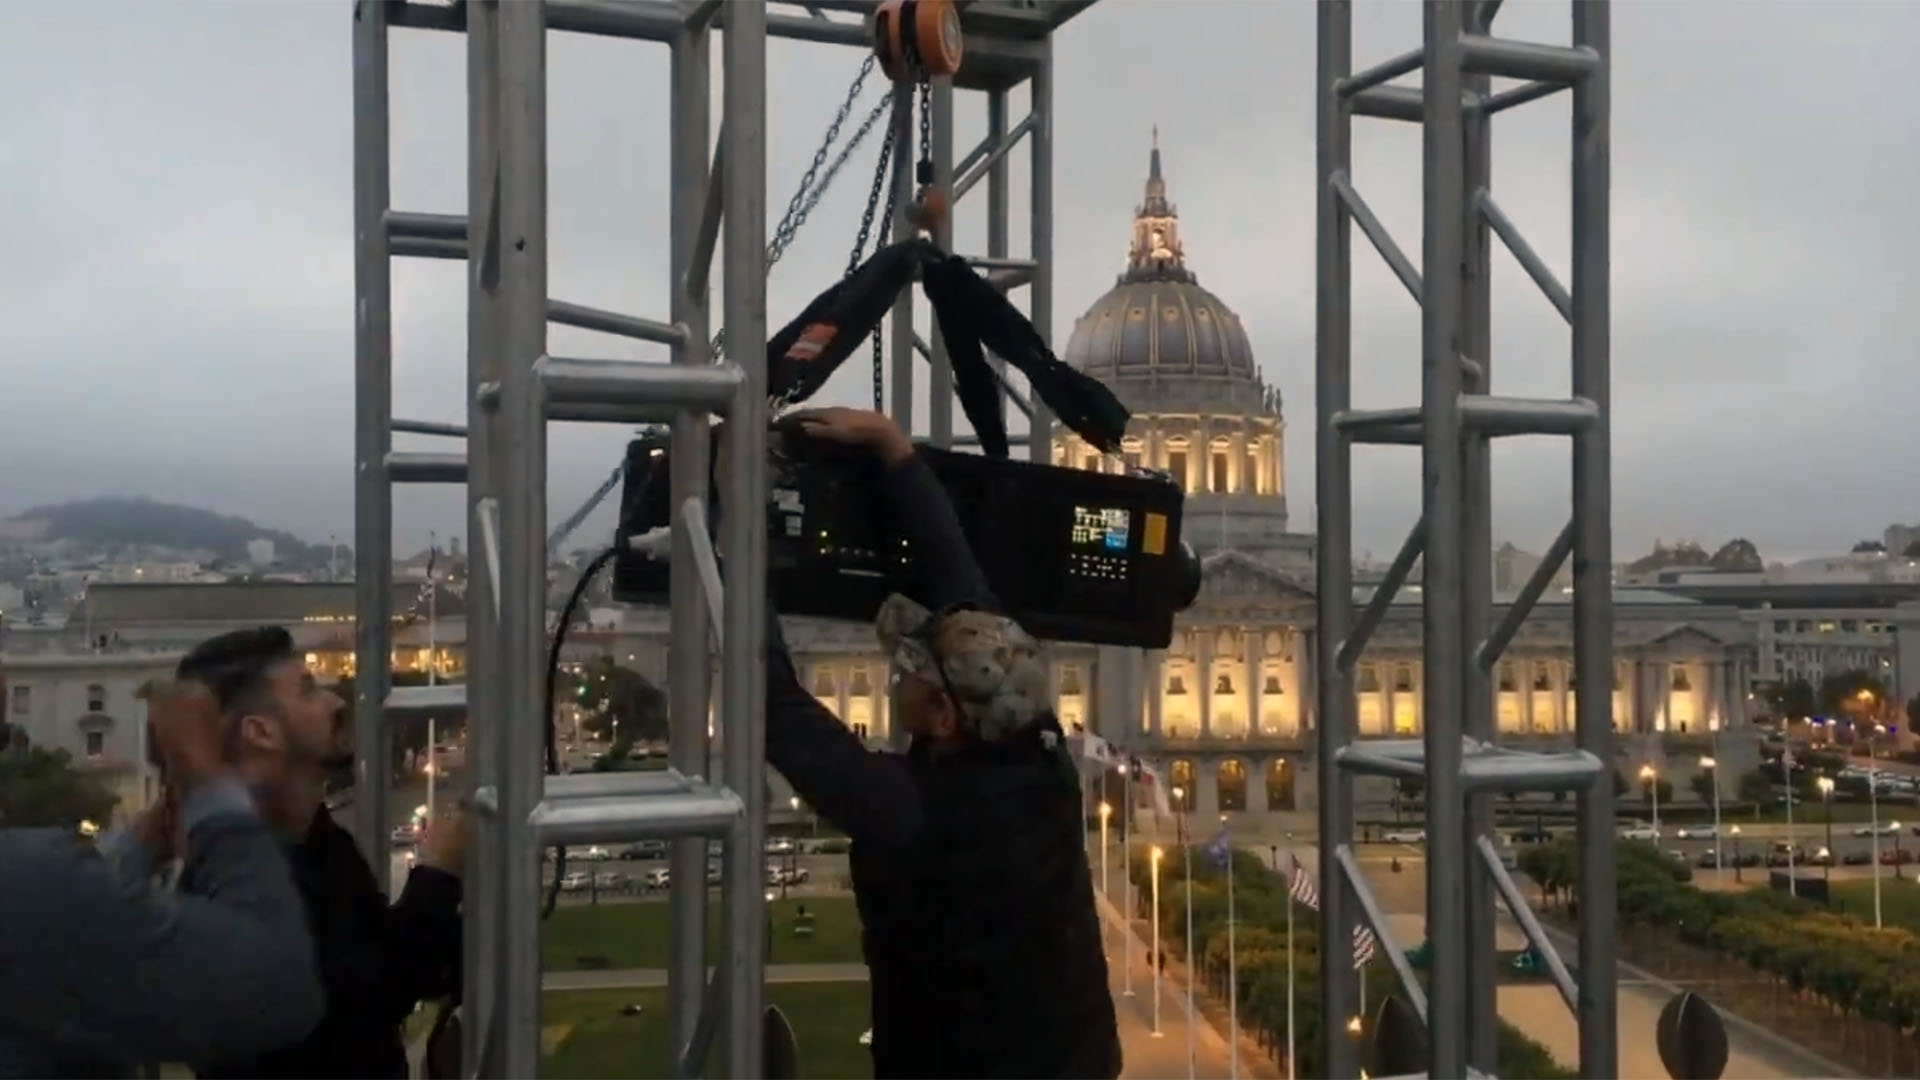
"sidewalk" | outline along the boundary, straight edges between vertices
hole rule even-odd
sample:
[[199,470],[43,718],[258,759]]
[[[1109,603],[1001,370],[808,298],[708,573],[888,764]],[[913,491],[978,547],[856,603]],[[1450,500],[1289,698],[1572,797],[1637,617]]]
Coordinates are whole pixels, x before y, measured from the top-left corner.
[[[1124,1054],[1123,1080],[1180,1080],[1191,1077],[1219,1080],[1236,1075],[1225,1035],[1202,1015],[1188,1015],[1186,986],[1184,967],[1170,955],[1159,982],[1158,1031],[1155,1035],[1155,976],[1148,959],[1149,945],[1104,896],[1095,890],[1109,951],[1109,973]],[[1238,1075],[1253,1080],[1272,1080],[1280,1075],[1271,1061],[1243,1034]],[[1130,974],[1132,994],[1126,993]],[[1196,1014],[1202,1010],[1196,998]]]

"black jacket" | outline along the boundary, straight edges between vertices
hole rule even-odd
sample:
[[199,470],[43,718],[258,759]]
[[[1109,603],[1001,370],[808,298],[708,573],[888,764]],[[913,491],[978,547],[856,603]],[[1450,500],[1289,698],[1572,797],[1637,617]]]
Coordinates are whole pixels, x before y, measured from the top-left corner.
[[251,1078],[394,1078],[404,1080],[409,1073],[400,1026],[421,1001],[448,995],[458,986],[462,947],[460,878],[433,868],[416,866],[398,900],[390,906],[381,887],[351,838],[322,808],[307,838],[289,851],[296,883],[305,900],[326,996],[326,1012],[319,1025],[301,1042],[249,1059],[196,1067],[197,1075],[208,1080]]
[[[769,637],[767,759],[819,813],[852,837],[851,870],[871,979],[874,1068],[878,1077],[1113,1078],[1120,1073],[1121,1052],[1083,841],[1077,778],[1058,726],[1051,718],[1028,736],[1000,744],[975,744],[935,756],[918,747],[905,754],[872,752],[803,688],[774,626]],[[993,600],[943,491],[925,463],[916,458],[885,474],[889,510],[910,527],[915,547],[940,579],[923,583],[923,595],[935,610],[963,600],[990,607]]]

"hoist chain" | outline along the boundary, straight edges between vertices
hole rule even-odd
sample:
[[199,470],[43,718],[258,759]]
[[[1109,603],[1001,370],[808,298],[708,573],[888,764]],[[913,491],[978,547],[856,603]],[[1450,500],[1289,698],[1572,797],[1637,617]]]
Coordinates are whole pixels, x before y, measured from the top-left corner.
[[932,157],[930,81],[922,81],[919,85],[919,159],[916,167],[918,184],[924,187],[934,182]]
[[[884,354],[880,328],[876,326],[872,338],[873,372],[872,376],[874,407],[875,412],[885,412],[884,397]],[[876,194],[880,184],[884,184],[887,194],[881,219],[884,223],[882,237],[887,238],[894,224],[899,185],[893,183],[892,169],[885,169],[877,176]]]
[[[888,91],[864,119],[853,136],[829,165],[827,160],[877,60],[870,54],[862,65],[847,95],[838,108],[823,139],[780,221],[776,226],[766,252],[766,265],[769,270],[778,263],[842,168],[891,105],[892,91]],[[710,342],[710,354],[716,360],[723,354],[727,331],[722,327]]]
[[768,261],[770,266],[781,257],[852,153],[870,132],[880,116],[890,107],[892,92],[888,92],[867,116],[850,141],[843,147],[823,176],[820,175],[828,153],[837,141],[875,61],[871,54],[862,67],[846,99],[841,103],[824,139],[769,244]]

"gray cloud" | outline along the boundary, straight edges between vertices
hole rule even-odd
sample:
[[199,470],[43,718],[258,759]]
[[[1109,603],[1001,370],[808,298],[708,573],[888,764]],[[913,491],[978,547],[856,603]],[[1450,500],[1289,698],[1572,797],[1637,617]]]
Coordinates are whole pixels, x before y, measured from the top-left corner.
[[[350,23],[347,3],[297,4],[4,4],[0,21],[0,211],[10,244],[0,268],[0,397],[8,406],[0,434],[0,510],[105,491],[144,492],[240,513],[318,538],[351,530],[352,343]],[[1906,352],[1920,327],[1904,267],[1919,230],[1909,207],[1912,107],[1891,92],[1920,18],[1911,4],[1691,3],[1616,5],[1613,244],[1617,550],[1642,551],[1655,537],[1748,535],[1773,554],[1829,550],[1914,514],[1906,407],[1920,383]],[[1244,315],[1264,370],[1289,402],[1289,488],[1299,528],[1312,523],[1313,6],[1304,3],[1108,0],[1071,24],[1057,41],[1056,340],[1113,279],[1157,122],[1191,258],[1203,281]],[[666,54],[648,45],[557,36],[552,46],[552,291],[561,298],[657,316],[665,299]],[[457,37],[401,31],[394,42],[394,205],[455,212],[464,206],[463,51]],[[453,265],[399,263],[395,272],[396,412],[451,420],[462,411],[462,271]],[[1495,194],[1554,266],[1567,264],[1567,105],[1553,100],[1501,118],[1496,133]],[[777,217],[860,59],[851,49],[777,42],[772,51],[770,217]],[[1363,403],[1407,404],[1417,391],[1418,314],[1382,264],[1362,248],[1356,278],[1356,394]],[[1509,258],[1496,255],[1495,374],[1503,393],[1564,394],[1566,330]],[[771,279],[772,319],[781,319],[840,272],[864,196],[871,157],[859,156]],[[1502,447],[1496,459],[1496,533],[1541,548],[1565,515],[1566,448],[1544,442]],[[1415,129],[1365,120],[1356,137],[1355,182],[1417,257],[1419,147]],[[1359,461],[1357,520],[1360,546],[1388,552],[1418,509],[1415,457],[1383,450]],[[564,513],[614,465],[620,432],[563,428],[551,441],[555,513]],[[1415,4],[1364,4],[1358,16],[1356,61],[1363,65],[1417,42]],[[407,494],[396,515],[405,542],[460,526],[457,493]],[[1513,1],[1502,16],[1503,34],[1564,42],[1565,5]],[[641,357],[644,348],[556,328],[556,352]],[[870,374],[856,358],[828,388],[834,400],[864,401]],[[957,127],[962,149],[984,132],[984,105],[963,95]],[[959,246],[982,249],[984,205],[961,208]],[[1025,190],[1024,154],[1014,154],[1014,185]]]

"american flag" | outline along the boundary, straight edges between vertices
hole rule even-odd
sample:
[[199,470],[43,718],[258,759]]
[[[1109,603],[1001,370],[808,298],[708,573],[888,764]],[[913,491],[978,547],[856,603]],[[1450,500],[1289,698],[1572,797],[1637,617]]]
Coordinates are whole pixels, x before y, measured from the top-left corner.
[[[1290,855],[1291,864],[1290,895],[1293,900],[1317,912],[1320,906],[1317,886],[1313,877],[1295,856]],[[1352,945],[1354,969],[1360,969],[1376,955],[1378,947],[1377,939],[1371,929],[1361,924],[1356,924],[1353,929]]]

